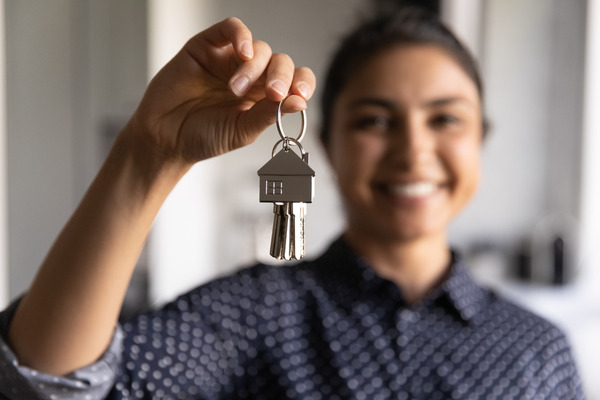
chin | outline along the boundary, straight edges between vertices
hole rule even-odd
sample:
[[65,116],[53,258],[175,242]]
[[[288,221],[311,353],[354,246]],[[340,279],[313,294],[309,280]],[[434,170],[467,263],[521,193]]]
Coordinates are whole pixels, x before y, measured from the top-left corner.
[[396,230],[384,235],[388,242],[401,243],[407,243],[414,242],[433,236],[431,232],[419,231]]
[[441,223],[439,218],[434,221],[407,221],[406,219],[402,218],[396,220],[388,217],[385,222],[387,226],[381,225],[386,227],[380,230],[379,236],[384,240],[392,242],[404,243],[442,236],[445,237],[446,229],[446,225]]
[[448,210],[438,207],[419,207],[415,208],[401,207],[389,207],[389,204],[380,204],[369,207],[349,207],[349,204],[345,204],[349,231],[354,232],[354,236],[365,241],[376,241],[382,243],[405,243],[430,238],[445,237],[450,217]]

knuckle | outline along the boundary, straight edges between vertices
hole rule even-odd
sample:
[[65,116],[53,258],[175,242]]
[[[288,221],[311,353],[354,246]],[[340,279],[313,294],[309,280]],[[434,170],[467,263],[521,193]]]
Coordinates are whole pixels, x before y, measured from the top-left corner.
[[240,34],[244,36],[250,34],[250,30],[247,27],[239,18],[235,17],[227,17],[223,22],[223,30],[230,32],[231,34],[238,35]]
[[230,25],[243,25],[242,21],[238,18],[236,17],[229,17],[225,19],[224,18],[223,23]]
[[278,62],[286,64],[293,66],[294,64],[293,60],[288,54],[284,53],[276,53],[278,54],[274,54],[273,57],[276,57]]
[[267,54],[272,54],[272,50],[269,44],[261,40],[254,40],[253,43],[255,48],[260,50],[262,52],[269,53]]
[[316,77],[313,71],[308,67],[302,66],[304,67],[300,67],[296,68],[296,74],[300,76],[304,79],[309,79],[307,80],[316,81]]

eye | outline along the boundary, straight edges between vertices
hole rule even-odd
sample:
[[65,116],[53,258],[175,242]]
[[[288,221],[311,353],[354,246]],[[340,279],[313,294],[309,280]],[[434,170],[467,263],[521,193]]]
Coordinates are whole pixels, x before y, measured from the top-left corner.
[[439,129],[459,125],[461,121],[459,118],[451,114],[444,113],[440,114],[436,114],[430,119],[430,123],[433,127]]
[[354,126],[357,130],[377,130],[381,131],[386,130],[391,126],[391,122],[389,118],[383,116],[377,115],[368,116],[360,117],[355,121]]

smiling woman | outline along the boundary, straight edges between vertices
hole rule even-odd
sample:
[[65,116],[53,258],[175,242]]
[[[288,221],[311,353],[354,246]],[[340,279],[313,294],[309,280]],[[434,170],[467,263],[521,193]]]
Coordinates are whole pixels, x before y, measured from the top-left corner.
[[[552,324],[500,298],[473,282],[460,255],[448,247],[447,226],[473,195],[479,179],[479,152],[484,129],[481,89],[476,67],[463,47],[438,20],[422,12],[408,9],[363,24],[341,44],[325,84],[323,141],[345,204],[347,229],[320,258],[281,268],[259,264],[194,289],[161,309],[139,315],[113,329],[132,268],[157,210],[178,181],[196,162],[248,144],[275,121],[276,104],[290,93],[285,113],[303,110],[316,85],[311,69],[295,67],[288,55],[272,54],[268,43],[253,40],[249,29],[237,18],[226,19],[194,37],[153,79],[135,114],[120,134],[102,170],[47,257],[29,293],[0,316],[0,329],[7,344],[1,347],[0,364],[8,371],[0,376],[0,393],[11,398],[146,398],[389,399],[393,398],[582,399],[581,384],[564,334]],[[356,59],[340,56],[355,50]]]
[[446,258],[437,256],[443,266],[447,264],[447,243],[445,232],[447,225],[473,195],[479,178],[479,156],[481,136],[481,113],[478,92],[473,82],[444,50],[431,46],[399,46],[385,50],[373,57],[357,71],[356,76],[340,94],[333,110],[331,135],[327,147],[347,209],[349,225],[348,236],[355,245],[368,254],[372,252],[365,248],[399,241],[416,243],[424,241],[444,251]]

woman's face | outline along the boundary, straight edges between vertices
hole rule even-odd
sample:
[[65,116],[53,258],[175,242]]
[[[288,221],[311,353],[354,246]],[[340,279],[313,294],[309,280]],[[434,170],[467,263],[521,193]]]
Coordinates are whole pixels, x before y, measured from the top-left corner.
[[340,92],[333,109],[330,141],[326,149],[337,176],[339,187],[345,204],[349,231],[355,236],[387,241],[408,241],[431,235],[444,235],[450,221],[472,197],[479,181],[479,157],[482,125],[479,95],[476,86],[455,60],[437,46],[393,46],[378,53],[358,69],[345,88]]

